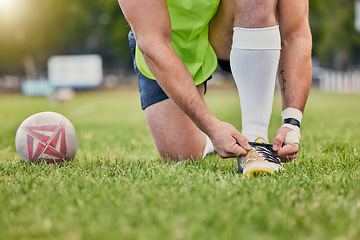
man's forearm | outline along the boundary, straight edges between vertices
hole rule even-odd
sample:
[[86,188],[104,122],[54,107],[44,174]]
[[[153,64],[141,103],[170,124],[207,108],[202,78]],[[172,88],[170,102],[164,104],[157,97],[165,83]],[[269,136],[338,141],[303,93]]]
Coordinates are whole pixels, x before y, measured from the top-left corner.
[[309,11],[309,3],[305,0],[294,0],[290,1],[284,0],[278,0],[278,19],[281,33],[282,45],[281,57],[279,67],[279,83],[281,90],[283,107],[283,110],[289,107],[297,108],[302,111],[304,110],[311,84],[312,72],[311,56],[312,40],[308,17]]
[[297,108],[303,112],[305,107],[311,85],[312,75],[311,50],[311,38],[310,34],[305,35],[305,36],[293,38],[287,41],[283,41],[282,47],[282,51],[279,68],[279,75],[278,75],[282,98],[282,108],[283,110],[289,107]]

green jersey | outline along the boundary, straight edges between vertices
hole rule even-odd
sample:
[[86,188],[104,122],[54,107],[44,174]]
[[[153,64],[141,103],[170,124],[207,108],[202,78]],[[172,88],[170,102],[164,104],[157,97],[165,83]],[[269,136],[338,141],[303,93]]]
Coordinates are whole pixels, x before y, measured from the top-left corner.
[[[170,16],[172,31],[172,43],[173,47],[191,74],[197,86],[207,80],[215,70],[217,66],[217,58],[215,52],[210,44],[208,35],[209,31],[209,22],[215,14],[219,6],[220,0],[166,0]],[[138,47],[137,46],[135,55],[136,63],[140,72],[150,79],[155,79],[148,68]]]

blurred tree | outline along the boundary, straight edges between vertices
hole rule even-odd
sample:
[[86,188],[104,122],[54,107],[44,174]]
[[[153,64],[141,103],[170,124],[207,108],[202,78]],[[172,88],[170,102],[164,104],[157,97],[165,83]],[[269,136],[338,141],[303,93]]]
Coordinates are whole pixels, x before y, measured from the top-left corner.
[[[116,0],[75,0],[0,0],[0,2],[9,3],[7,7],[0,5],[0,74],[27,74],[33,76],[36,72],[45,73],[47,59],[53,55],[86,54],[100,54],[104,61],[105,68],[114,69],[131,68],[131,58],[127,38],[129,27]],[[354,0],[310,0],[310,23],[312,28],[314,48],[313,53],[321,62],[324,66],[339,69],[345,69],[360,65],[360,34],[355,32],[354,23]]]
[[27,69],[28,74],[34,64],[37,70],[46,72],[46,63],[48,58],[53,55],[84,54],[90,54],[94,53],[99,54],[103,57],[105,67],[111,68],[129,66],[131,62],[130,54],[128,49],[127,34],[129,29],[126,22],[116,1],[112,0],[97,1],[95,0],[79,0],[75,1],[67,0],[11,0],[16,2],[16,9],[6,14],[0,14],[0,73],[7,74],[23,73]]
[[360,62],[360,34],[356,32],[354,25],[354,0],[310,0],[310,21],[313,37],[313,54],[318,57],[324,66],[333,68],[339,70],[344,70],[348,68],[352,68],[358,66]]

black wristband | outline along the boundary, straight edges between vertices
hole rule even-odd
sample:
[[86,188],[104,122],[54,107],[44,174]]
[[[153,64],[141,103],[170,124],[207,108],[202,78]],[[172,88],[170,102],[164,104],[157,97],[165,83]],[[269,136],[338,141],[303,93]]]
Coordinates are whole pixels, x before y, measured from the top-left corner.
[[297,119],[293,118],[288,118],[283,120],[283,124],[290,124],[296,126],[300,128],[300,123]]

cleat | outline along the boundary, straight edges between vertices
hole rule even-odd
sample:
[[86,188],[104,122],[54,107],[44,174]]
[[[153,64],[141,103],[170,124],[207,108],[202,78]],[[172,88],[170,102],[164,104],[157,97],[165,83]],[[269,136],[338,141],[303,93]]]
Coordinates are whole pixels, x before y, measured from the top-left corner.
[[272,144],[267,144],[263,139],[259,138],[254,142],[249,142],[250,146],[253,148],[248,152],[246,156],[242,156],[238,157],[238,170],[247,176],[252,176],[259,173],[272,174],[278,171],[283,170],[283,167],[279,158],[276,153],[272,148]]

